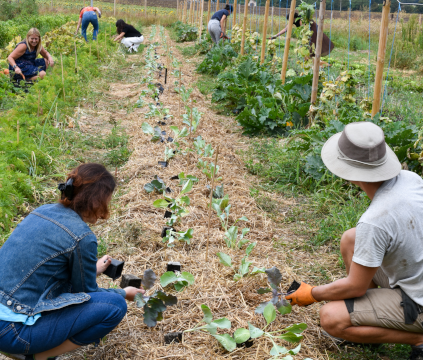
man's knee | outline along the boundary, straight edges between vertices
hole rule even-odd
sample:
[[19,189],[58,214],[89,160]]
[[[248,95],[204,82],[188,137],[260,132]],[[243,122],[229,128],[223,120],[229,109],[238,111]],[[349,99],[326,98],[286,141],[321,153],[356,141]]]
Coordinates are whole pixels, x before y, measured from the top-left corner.
[[354,249],[355,241],[356,230],[357,229],[353,228],[344,232],[341,238],[340,245],[340,247],[341,253],[345,253],[347,251],[352,250]]
[[340,300],[341,301],[333,301],[326,304],[320,309],[320,321],[321,327],[331,335],[333,336],[342,337],[342,332],[344,330],[352,325],[349,314],[344,301]]

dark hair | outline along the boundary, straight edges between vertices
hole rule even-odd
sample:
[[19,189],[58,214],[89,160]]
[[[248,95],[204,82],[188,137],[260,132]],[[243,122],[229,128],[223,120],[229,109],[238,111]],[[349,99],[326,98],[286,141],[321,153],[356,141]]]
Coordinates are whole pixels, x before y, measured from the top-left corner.
[[87,163],[79,166],[69,173],[66,181],[73,179],[73,195],[70,201],[63,192],[59,202],[65,206],[77,212],[81,217],[101,219],[107,219],[109,216],[108,202],[116,186],[116,182],[112,175],[103,165],[95,163]]
[[231,12],[232,14],[233,12],[233,6],[228,4],[225,6],[225,10],[227,10]]
[[[296,11],[294,14],[294,22],[293,22],[296,26],[297,27],[301,26],[300,25],[301,17]],[[287,14],[286,17],[287,20],[289,20],[289,14]]]
[[123,19],[120,19],[116,21],[117,33],[117,34],[121,34],[123,30],[124,27],[130,25],[126,23],[125,22]]
[[81,14],[81,11],[86,7],[82,7],[84,8],[81,8],[80,12]]

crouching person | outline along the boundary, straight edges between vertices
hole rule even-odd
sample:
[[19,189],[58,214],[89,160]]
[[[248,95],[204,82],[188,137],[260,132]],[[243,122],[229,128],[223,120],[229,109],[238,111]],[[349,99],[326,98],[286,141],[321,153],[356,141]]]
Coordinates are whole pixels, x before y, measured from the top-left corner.
[[129,52],[137,52],[139,47],[141,43],[143,43],[144,39],[143,35],[131,25],[127,24],[122,19],[118,19],[116,23],[117,33],[118,34],[114,39],[114,41],[120,41],[124,45],[125,45]]
[[420,176],[412,172],[401,170],[401,165],[393,151],[386,145],[382,129],[370,122],[349,123],[342,132],[331,137],[325,144],[322,150],[322,160],[332,173],[360,187],[371,200],[370,206],[361,217],[356,227],[345,232],[341,239],[341,251],[346,267],[347,277],[326,285],[314,287],[303,283],[297,291],[286,298],[292,300],[292,304],[307,305],[317,301],[331,301],[320,308],[321,325],[328,334],[340,341],[345,340],[357,343],[392,343],[407,344],[413,346],[409,360],[423,360],[423,227],[423,181]]
[[[41,35],[38,29],[32,27],[28,32],[25,40],[19,43],[8,57],[9,66],[9,70],[15,73],[13,79],[19,81],[23,79],[28,80],[37,80],[38,78],[42,79],[46,74],[46,70],[48,66],[53,66],[54,62],[52,56],[42,47]],[[40,54],[43,58],[37,58]]]
[[86,223],[94,224],[99,219],[107,219],[109,215],[109,204],[116,185],[113,176],[100,164],[82,164],[68,175],[67,182],[60,187],[62,194],[59,203],[41,206],[28,215],[16,228],[0,250],[0,262],[2,266],[0,281],[0,351],[14,358],[46,360],[91,343],[97,343],[117,326],[125,315],[127,308],[125,300],[133,300],[135,295],[143,290],[131,287],[123,289],[102,289],[97,286],[96,277],[105,271],[112,261],[107,255],[97,260],[97,239]]

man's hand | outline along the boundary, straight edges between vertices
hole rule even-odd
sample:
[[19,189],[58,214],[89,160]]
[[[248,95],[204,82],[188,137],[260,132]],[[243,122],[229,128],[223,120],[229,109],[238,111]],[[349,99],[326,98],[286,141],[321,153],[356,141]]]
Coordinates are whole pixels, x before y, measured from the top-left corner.
[[97,271],[97,276],[98,276],[104,272],[111,263],[112,259],[109,255],[105,255],[97,261],[96,269]]
[[286,297],[287,300],[292,300],[291,305],[305,306],[308,305],[318,301],[313,297],[312,293],[312,289],[316,286],[311,286],[303,282],[302,282],[300,287],[293,293],[287,296]]
[[125,299],[131,301],[133,301],[135,297],[138,293],[140,293],[144,294],[145,292],[145,290],[136,288],[131,286],[123,289],[126,293],[126,295]]

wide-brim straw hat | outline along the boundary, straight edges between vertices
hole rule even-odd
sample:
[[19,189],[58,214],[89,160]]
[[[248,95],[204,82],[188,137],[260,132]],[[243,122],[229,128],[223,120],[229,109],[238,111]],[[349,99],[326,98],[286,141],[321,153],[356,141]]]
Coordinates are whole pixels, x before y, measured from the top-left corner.
[[322,159],[327,168],[334,174],[346,180],[352,181],[375,182],[384,181],[393,178],[399,174],[401,170],[401,164],[395,154],[387,144],[386,144],[383,131],[380,127],[370,122],[357,122],[346,125],[343,131],[332,136],[324,145],[321,152]]

